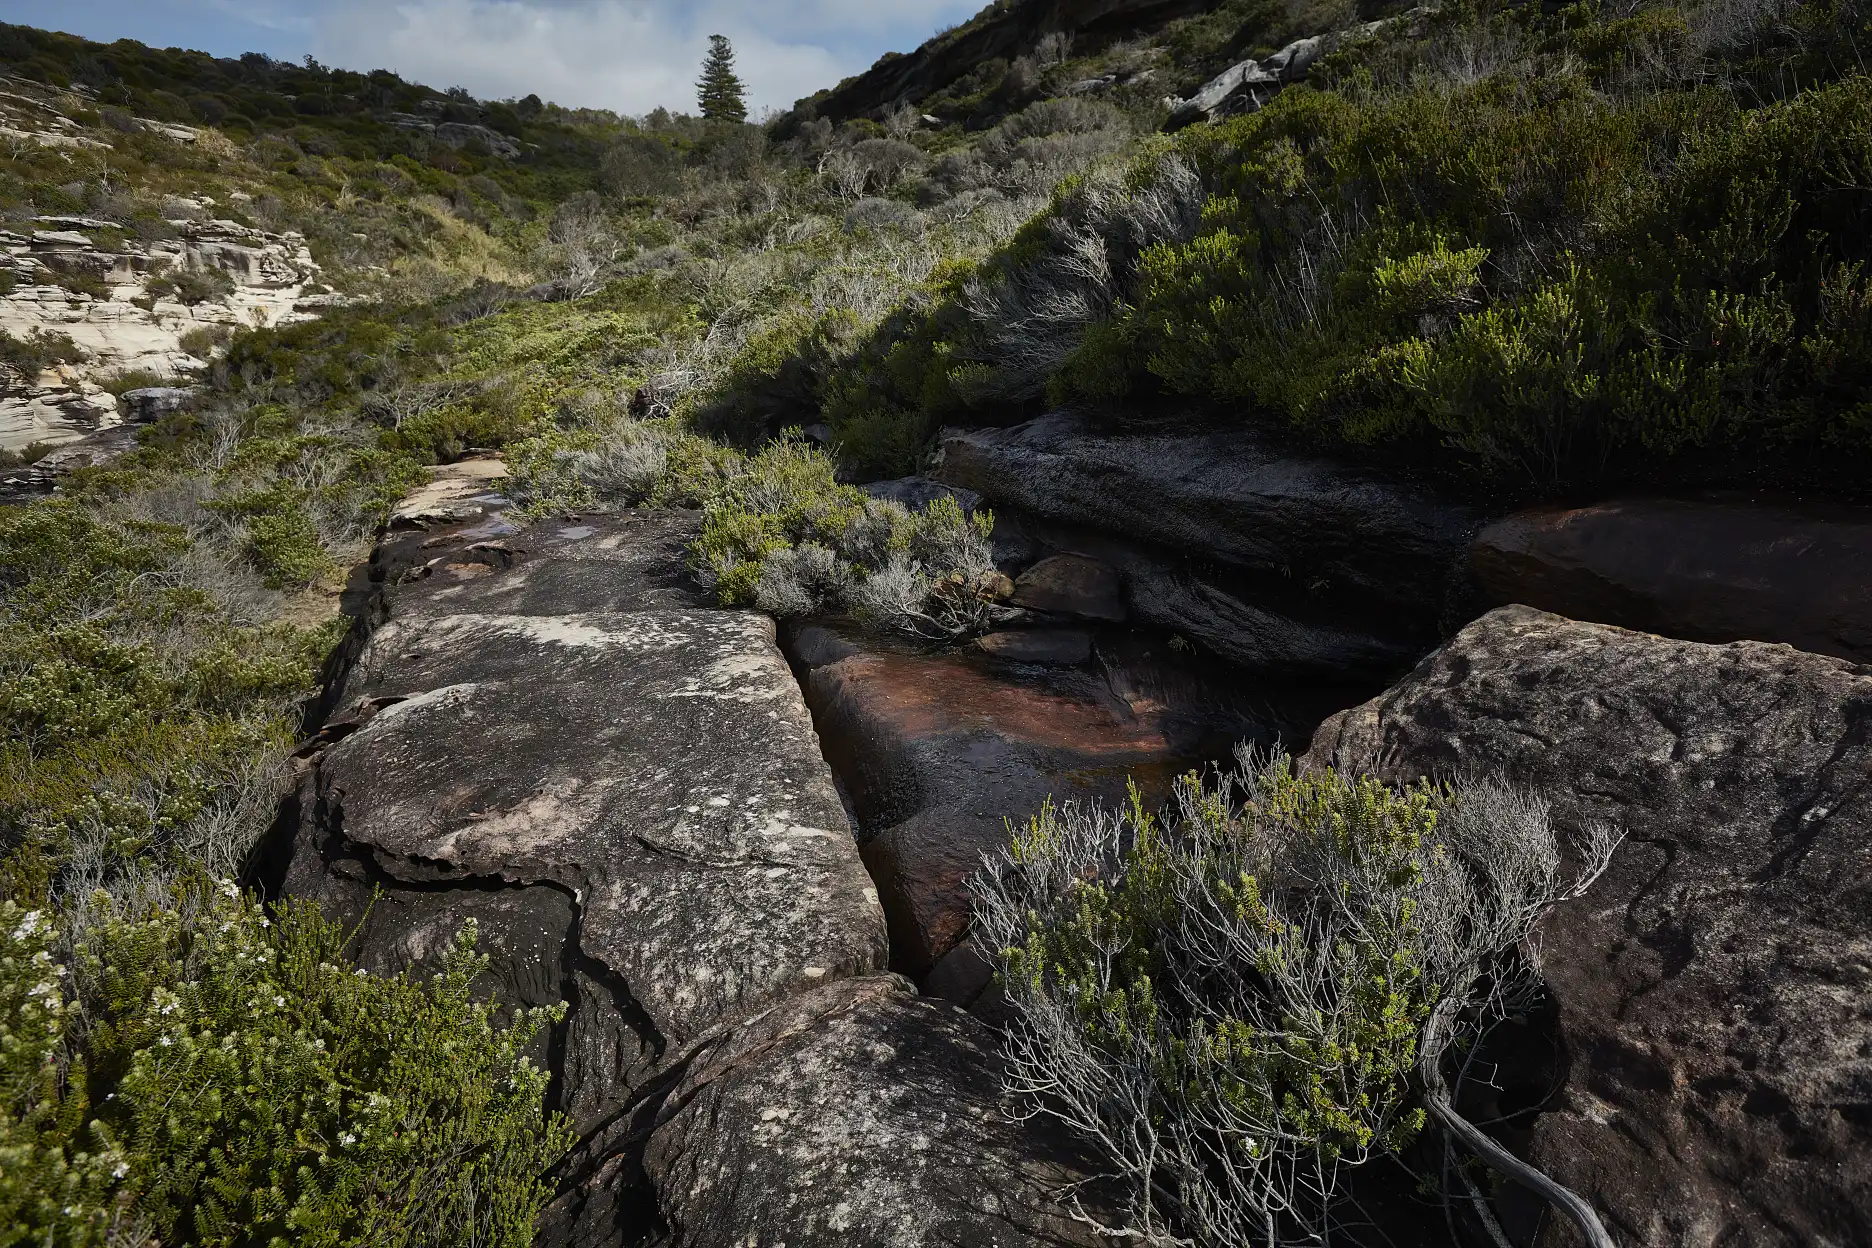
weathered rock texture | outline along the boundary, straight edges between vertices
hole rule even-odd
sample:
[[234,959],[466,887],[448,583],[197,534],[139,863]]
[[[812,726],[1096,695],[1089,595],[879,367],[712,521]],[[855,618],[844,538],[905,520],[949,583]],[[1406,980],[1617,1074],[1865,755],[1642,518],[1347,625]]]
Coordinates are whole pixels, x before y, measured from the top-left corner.
[[[308,765],[284,888],[355,916],[378,887],[359,939],[362,964],[383,971],[430,963],[471,916],[492,959],[487,987],[509,1004],[570,1003],[569,1016],[540,1047],[554,1075],[553,1098],[581,1135],[540,1241],[575,1245],[885,1242],[1032,1244],[1047,1216],[1037,1187],[987,1209],[980,1176],[1052,1149],[1039,1134],[998,1118],[980,1035],[949,1006],[919,1000],[886,977],[885,921],[799,690],[764,616],[708,607],[685,572],[684,546],[697,530],[693,513],[633,513],[517,531],[479,494],[404,507],[404,530],[381,546],[371,573],[379,579],[332,686],[326,725],[303,753]],[[437,484],[483,491],[499,477],[474,465]],[[984,1228],[975,1240],[941,1238],[962,1225]],[[919,1140],[931,1151],[906,1165]]]
[[[0,271],[12,275],[15,289],[0,298],[0,328],[23,340],[40,333],[69,336],[87,358],[33,376],[5,378],[0,388],[0,449],[16,450],[35,442],[62,442],[148,414],[130,411],[100,384],[108,375],[134,369],[181,377],[201,366],[179,346],[182,335],[200,327],[287,324],[317,316],[333,296],[307,294],[319,272],[299,234],[273,234],[228,220],[179,218],[168,223],[175,237],[148,241],[124,237],[119,222],[73,217],[41,217],[31,229],[0,230]],[[149,300],[148,285],[153,276],[187,270],[218,270],[233,280],[233,293],[188,306],[171,297]],[[76,292],[53,281],[60,271],[86,273],[105,283],[106,297]],[[205,199],[175,202],[175,208],[205,217],[216,205]]]
[[1865,1243],[1872,1206],[1872,749],[1872,670],[1776,645],[1679,642],[1509,606],[1470,625],[1385,696],[1330,720],[1317,734],[1308,761],[1380,759],[1390,777],[1498,772],[1550,799],[1564,828],[1610,822],[1627,836],[1608,872],[1582,901],[1557,909],[1544,924],[1545,965],[1571,1067],[1556,1103],[1533,1127],[1532,1159],[1609,1214],[1620,1243],[1653,1247]]
[[1062,1215],[1053,1198],[1084,1173],[1038,1129],[1008,1120],[983,1072],[992,1067],[996,1038],[984,1024],[950,1005],[916,996],[894,976],[847,980],[788,1001],[698,1054],[673,1087],[648,1150],[646,1168],[663,1193],[670,1245],[889,1245],[893,1248],[999,1248],[1012,1245],[1102,1243],[1098,1235]]
[[1249,431],[1132,427],[1101,430],[1072,413],[1056,413],[1016,427],[952,433],[943,443],[941,479],[981,493],[1005,527],[1019,528],[1037,547],[1092,557],[1118,570],[1132,617],[1196,640],[1243,667],[1294,675],[1352,680],[1396,671],[1432,646],[1467,544],[1480,519],[1468,508],[1417,487],[1324,459],[1297,457]]
[[1872,660],[1872,508],[1768,501],[1633,499],[1576,508],[1549,507],[1520,512],[1493,523],[1479,534],[1469,556],[1477,580],[1495,603],[1521,603],[1568,616],[1702,641],[1763,640],[1863,662]]
[[1333,46],[1337,36],[1315,35],[1292,42],[1261,61],[1251,59],[1235,64],[1200,88],[1188,98],[1166,101],[1172,107],[1165,129],[1176,130],[1194,123],[1233,114],[1258,110],[1288,84],[1305,80],[1312,63]]

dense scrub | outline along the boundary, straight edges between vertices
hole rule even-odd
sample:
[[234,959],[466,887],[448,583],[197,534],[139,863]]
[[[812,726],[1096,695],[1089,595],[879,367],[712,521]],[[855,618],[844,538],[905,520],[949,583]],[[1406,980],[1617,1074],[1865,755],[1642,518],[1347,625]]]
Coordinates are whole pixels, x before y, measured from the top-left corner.
[[1327,443],[1404,448],[1447,470],[1541,491],[1611,479],[1828,481],[1847,489],[1871,447],[1864,412],[1866,160],[1872,99],[1851,50],[1867,22],[1851,4],[1774,9],[1715,6],[1600,12],[1578,5],[1551,19],[1522,8],[1451,6],[1350,42],[1266,109],[1153,146],[1132,168],[1071,183],[1010,245],[851,352],[827,394],[862,393],[887,427],[860,440],[893,448],[892,470],[906,466],[938,420],[966,421],[1037,400],[1147,403],[1169,395]]
[[0,1173],[0,1235],[6,1243],[235,1245],[254,1243],[452,1245],[468,1242],[522,1248],[531,1241],[533,1214],[548,1193],[540,1175],[570,1144],[565,1126],[542,1115],[546,1078],[523,1054],[542,1020],[521,1012],[505,1027],[468,989],[483,965],[466,930],[430,979],[376,977],[348,967],[345,935],[308,903],[278,907],[271,919],[232,887],[185,886],[164,909],[97,898],[103,909],[67,949],[47,915],[0,900]]

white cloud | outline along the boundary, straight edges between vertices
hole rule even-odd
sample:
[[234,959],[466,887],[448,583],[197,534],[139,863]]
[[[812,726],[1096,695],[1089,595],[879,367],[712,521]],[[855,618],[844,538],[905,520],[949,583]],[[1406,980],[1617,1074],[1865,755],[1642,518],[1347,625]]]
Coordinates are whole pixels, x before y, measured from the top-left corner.
[[428,0],[340,0],[311,18],[316,53],[322,61],[355,69],[387,68],[435,87],[459,85],[486,99],[534,94],[566,105],[605,107],[636,115],[658,106],[694,109],[694,80],[710,33],[729,36],[754,109],[788,107],[797,99],[864,68],[885,50],[908,50],[939,27],[971,13],[981,0],[803,0],[780,4],[751,0]]

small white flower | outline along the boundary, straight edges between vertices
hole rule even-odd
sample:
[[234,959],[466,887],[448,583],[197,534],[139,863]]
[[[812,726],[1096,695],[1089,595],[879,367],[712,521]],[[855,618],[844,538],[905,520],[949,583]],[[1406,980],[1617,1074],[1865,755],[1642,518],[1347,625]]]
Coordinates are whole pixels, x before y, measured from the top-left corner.
[[360,977],[364,977],[368,975],[368,971],[361,967],[354,971],[354,975]]
[[339,1137],[341,1145],[348,1147],[356,1142],[356,1136],[349,1132],[345,1132]]
[[161,1047],[169,1047],[172,1042],[170,1037],[166,1035],[159,1037],[158,1043]]
[[119,1162],[112,1170],[112,1177],[119,1179],[126,1177],[129,1171],[127,1164],[123,1162]]
[[273,999],[273,1002],[276,1007],[283,1007],[285,1004],[285,997],[276,995]]

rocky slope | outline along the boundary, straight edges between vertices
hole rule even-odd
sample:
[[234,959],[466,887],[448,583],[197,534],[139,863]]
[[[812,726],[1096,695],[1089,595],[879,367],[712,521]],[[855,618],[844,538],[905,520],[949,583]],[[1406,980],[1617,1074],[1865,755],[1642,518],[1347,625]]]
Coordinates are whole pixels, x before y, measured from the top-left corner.
[[[67,442],[135,417],[102,383],[112,376],[137,371],[182,378],[201,367],[201,345],[193,355],[182,347],[183,336],[204,329],[285,324],[315,316],[332,299],[317,282],[318,270],[300,235],[270,233],[213,216],[213,200],[173,201],[172,238],[145,240],[122,237],[115,222],[82,217],[41,216],[27,228],[0,229],[0,272],[10,275],[12,292],[0,297],[0,329],[23,341],[44,335],[64,335],[78,348],[82,358],[24,376],[15,371],[0,397],[0,450],[18,450],[30,444]],[[151,292],[151,281],[186,274],[226,276],[226,294],[186,302],[169,291]],[[97,283],[88,293],[60,284],[57,278],[80,273]]]

